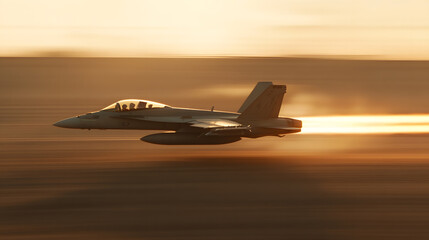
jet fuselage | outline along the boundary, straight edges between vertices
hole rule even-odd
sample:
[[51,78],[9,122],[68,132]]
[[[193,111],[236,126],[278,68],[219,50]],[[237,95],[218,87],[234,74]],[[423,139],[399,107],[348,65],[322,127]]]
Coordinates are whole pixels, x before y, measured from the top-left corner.
[[91,129],[119,129],[152,130],[175,131],[144,136],[141,140],[152,143],[175,145],[180,144],[184,145],[193,144],[221,144],[234,142],[239,140],[243,137],[252,138],[267,136],[282,136],[286,134],[301,132],[302,123],[300,120],[278,117],[286,87],[285,85],[274,85],[270,82],[260,82],[256,86],[237,113],[219,111],[172,107],[161,103],[138,99],[129,99],[118,101],[99,111],[85,114],[63,120],[53,124],[56,126],[66,128]]

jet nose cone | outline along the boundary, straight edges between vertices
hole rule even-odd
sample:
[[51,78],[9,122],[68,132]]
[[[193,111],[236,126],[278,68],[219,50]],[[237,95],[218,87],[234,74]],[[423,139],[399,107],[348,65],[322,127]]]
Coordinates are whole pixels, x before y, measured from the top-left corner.
[[76,117],[72,117],[74,118],[70,118],[59,121],[53,124],[55,126],[65,128],[79,128],[80,122],[78,118]]

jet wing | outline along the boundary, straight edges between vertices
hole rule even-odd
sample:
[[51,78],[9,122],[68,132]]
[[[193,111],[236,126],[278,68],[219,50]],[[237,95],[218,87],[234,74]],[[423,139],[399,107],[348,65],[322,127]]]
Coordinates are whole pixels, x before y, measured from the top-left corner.
[[225,119],[217,118],[210,119],[206,118],[194,118],[172,117],[156,117],[146,116],[142,117],[133,115],[135,116],[121,116],[117,118],[140,120],[147,121],[170,123],[182,123],[186,124],[190,127],[201,129],[204,134],[208,136],[241,136],[249,132],[250,132],[250,127],[246,126],[234,121]]
[[155,117],[149,116],[127,115],[123,115],[116,118],[127,119],[147,121],[155,122],[168,123],[184,123],[188,124],[193,127],[204,128],[228,127],[237,127],[242,125],[237,122],[230,120],[218,118],[209,119],[207,118],[189,118],[170,116],[166,117],[162,116],[153,116]]
[[237,122],[231,120],[219,119],[198,119],[190,122],[190,126],[207,130],[210,130],[203,134],[209,136],[242,136],[248,134],[251,130],[250,126],[244,126]]
[[239,127],[243,126],[239,123],[231,120],[221,119],[192,119],[194,120],[187,122],[190,123],[190,126],[195,127],[207,129],[207,128],[211,129],[212,128],[217,128],[222,127],[220,128],[231,127]]

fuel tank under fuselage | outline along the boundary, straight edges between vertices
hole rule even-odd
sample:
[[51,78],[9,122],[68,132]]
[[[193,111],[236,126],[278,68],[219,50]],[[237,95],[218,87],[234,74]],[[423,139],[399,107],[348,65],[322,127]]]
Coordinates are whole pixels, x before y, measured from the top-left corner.
[[186,133],[158,133],[156,134],[152,134],[141,138],[141,140],[147,142],[155,144],[168,145],[212,145],[225,144],[235,142],[241,140],[241,137],[237,136],[211,136],[209,137],[202,134]]

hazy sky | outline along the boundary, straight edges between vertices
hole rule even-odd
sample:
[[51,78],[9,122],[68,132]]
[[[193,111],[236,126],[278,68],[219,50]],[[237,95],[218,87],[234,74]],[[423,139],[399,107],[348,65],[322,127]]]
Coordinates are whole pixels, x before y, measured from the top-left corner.
[[300,55],[351,55],[384,58],[429,59],[429,0],[289,0],[241,1],[219,0],[212,1],[196,0],[187,1],[97,0],[0,0],[0,56],[31,55],[49,52],[64,52],[100,56],[225,56],[236,55],[277,56]]

